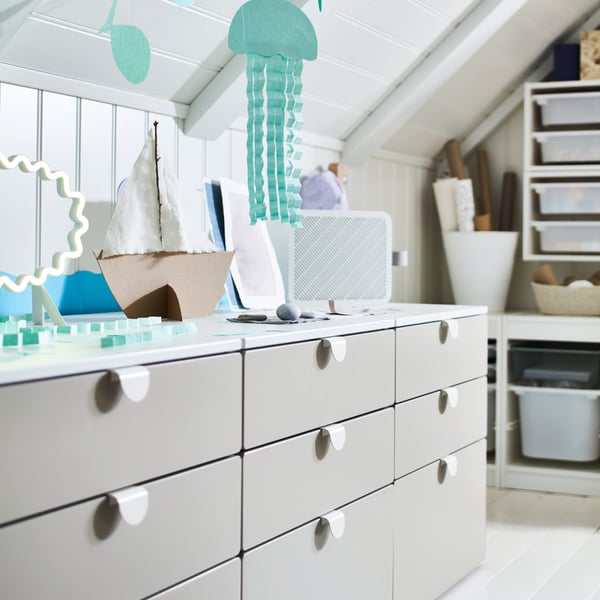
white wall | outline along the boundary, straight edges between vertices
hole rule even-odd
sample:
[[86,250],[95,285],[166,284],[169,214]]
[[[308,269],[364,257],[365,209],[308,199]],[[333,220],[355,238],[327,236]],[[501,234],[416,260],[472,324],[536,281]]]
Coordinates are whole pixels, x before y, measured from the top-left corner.
[[[69,175],[72,189],[80,190],[86,197],[85,214],[90,221],[90,229],[84,236],[84,255],[69,268],[99,271],[91,250],[101,248],[115,202],[117,186],[128,175],[154,119],[159,121],[159,142],[163,156],[176,168],[182,193],[183,210],[188,231],[203,231],[207,225],[202,182],[205,177],[216,179],[224,177],[244,182],[246,178],[246,138],[244,121],[240,119],[215,142],[184,136],[176,118],[65,95],[2,83],[0,87],[0,152],[6,155],[24,154],[32,160],[45,160],[52,170],[63,170]],[[376,157],[359,167],[348,169],[347,191],[351,208],[359,210],[385,210],[392,216],[394,227],[394,248],[409,250],[409,267],[394,269],[393,301],[435,301],[439,288],[439,236],[434,234],[433,204],[430,193],[431,169],[430,163],[390,154]],[[35,176],[13,171],[0,171],[2,198],[0,202],[0,269],[16,274],[29,272],[41,264],[50,264],[54,251],[67,249],[66,235],[73,225],[67,216],[70,202],[58,196],[54,184],[37,182]],[[302,170],[306,173],[340,160],[342,142],[304,132]]]
[[347,188],[350,207],[356,210],[382,210],[391,215],[393,224],[393,249],[408,251],[408,266],[393,268],[393,301],[408,302],[436,302],[440,293],[440,266],[441,246],[431,190],[433,173],[431,163],[389,153],[372,157],[361,166],[347,169],[348,179]]

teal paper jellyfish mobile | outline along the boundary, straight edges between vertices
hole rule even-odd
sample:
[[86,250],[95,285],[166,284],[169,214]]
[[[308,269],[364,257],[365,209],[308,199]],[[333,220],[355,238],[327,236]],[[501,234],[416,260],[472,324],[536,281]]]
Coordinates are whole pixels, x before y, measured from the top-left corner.
[[[248,99],[247,150],[248,181],[251,223],[269,218],[300,226],[300,161],[301,153],[302,101],[301,97],[303,60],[314,60],[317,56],[317,41],[315,32],[310,21],[302,11],[286,0],[249,0],[239,9],[231,23],[228,40],[230,49],[236,54],[247,54],[247,95]],[[268,196],[268,211],[264,197]]]

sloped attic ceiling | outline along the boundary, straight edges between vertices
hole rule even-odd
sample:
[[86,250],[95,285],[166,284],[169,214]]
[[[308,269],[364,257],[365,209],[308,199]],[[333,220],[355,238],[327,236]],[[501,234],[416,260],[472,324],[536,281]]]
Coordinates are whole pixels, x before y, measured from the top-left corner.
[[[464,136],[500,100],[522,81],[530,67],[545,54],[552,42],[578,27],[600,4],[599,0],[322,0],[323,10],[319,13],[317,0],[290,0],[305,11],[315,27],[319,42],[319,58],[304,65],[304,130],[345,141],[345,160],[359,162],[380,148],[432,158],[447,138]],[[181,116],[186,134],[213,139],[245,112],[245,58],[233,55],[227,46],[228,25],[243,0],[195,0],[189,8],[178,7],[173,0],[117,0],[114,23],[140,26],[151,44],[152,62],[147,78],[139,85],[126,81],[113,62],[108,34],[99,34],[114,0],[3,0],[7,8],[0,9],[0,22],[14,7],[24,10],[15,33],[4,23],[0,28],[0,80]]]

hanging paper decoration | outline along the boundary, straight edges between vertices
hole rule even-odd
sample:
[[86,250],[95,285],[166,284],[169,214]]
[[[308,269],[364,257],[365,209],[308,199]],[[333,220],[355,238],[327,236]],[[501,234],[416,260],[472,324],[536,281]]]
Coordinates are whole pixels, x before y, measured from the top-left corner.
[[[247,55],[247,92],[248,102],[247,145],[248,182],[250,206],[250,220],[252,224],[269,217],[300,226],[300,174],[302,107],[301,97],[303,60],[314,60],[317,56],[317,38],[311,23],[302,11],[286,0],[249,0],[237,11],[230,25],[228,43],[234,53]],[[268,214],[265,200],[265,174],[269,207]]]
[[100,28],[99,33],[110,32],[112,54],[117,66],[126,79],[135,84],[140,83],[146,78],[150,64],[150,45],[143,31],[136,26],[128,25],[114,25],[113,23],[117,0],[113,0],[106,23]]

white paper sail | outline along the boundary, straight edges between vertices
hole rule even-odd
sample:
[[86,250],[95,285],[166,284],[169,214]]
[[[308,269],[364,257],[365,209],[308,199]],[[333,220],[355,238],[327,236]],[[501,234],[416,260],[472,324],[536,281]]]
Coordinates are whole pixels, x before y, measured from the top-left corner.
[[188,241],[182,224],[180,212],[178,182],[165,157],[158,153],[158,177],[161,205],[161,217],[159,226],[159,204],[158,200],[154,134],[151,129],[141,152],[136,161],[114,212],[107,231],[103,247],[103,257],[130,254],[144,254],[156,252],[183,252],[192,253],[217,251],[207,235],[200,236],[192,243]]

